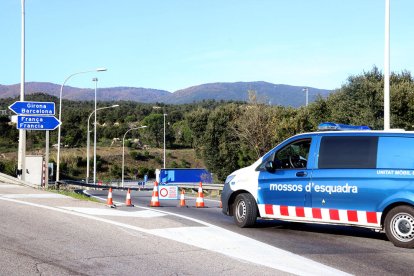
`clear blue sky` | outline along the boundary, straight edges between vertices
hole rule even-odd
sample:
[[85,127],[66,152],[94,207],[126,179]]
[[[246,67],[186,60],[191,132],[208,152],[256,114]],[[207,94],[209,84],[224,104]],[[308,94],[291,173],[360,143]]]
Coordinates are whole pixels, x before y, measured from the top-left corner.
[[[383,71],[384,57],[384,26],[385,0],[116,0],[26,0],[26,81],[62,83],[66,77],[73,73],[98,67],[108,67],[108,72],[79,75],[69,80],[67,85],[93,89],[92,77],[99,77],[98,87],[132,86],[167,90],[171,92],[191,86],[213,82],[257,81],[330,89],[340,88],[350,75],[356,75],[369,70],[375,65]],[[21,0],[1,0],[0,7],[1,61],[0,84],[13,84],[20,83]],[[391,0],[391,71],[408,70],[414,74],[414,0]]]

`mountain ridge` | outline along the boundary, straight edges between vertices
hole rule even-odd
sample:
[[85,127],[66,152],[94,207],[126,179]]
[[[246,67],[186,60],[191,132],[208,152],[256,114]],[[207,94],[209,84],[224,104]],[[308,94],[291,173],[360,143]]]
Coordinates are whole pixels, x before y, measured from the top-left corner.
[[[309,92],[309,102],[315,101],[318,96],[326,97],[334,91],[330,90],[303,86],[296,86],[281,84],[277,84],[261,81],[253,82],[220,82],[197,85],[178,90],[172,93],[165,90],[137,87],[128,87],[124,86],[105,88],[98,88],[98,101],[121,101],[121,100],[147,103],[184,104],[197,102],[205,100],[228,101],[248,101],[248,91],[253,90],[257,92],[258,101],[270,104],[297,107],[305,105],[305,94],[303,89],[307,88]],[[25,85],[26,94],[43,93],[59,97],[61,85],[45,82],[27,82]],[[89,101],[94,100],[94,89],[78,88],[70,86],[65,86],[62,97],[65,99],[83,101]],[[20,95],[20,84],[6,85],[0,85],[0,98],[13,98]]]

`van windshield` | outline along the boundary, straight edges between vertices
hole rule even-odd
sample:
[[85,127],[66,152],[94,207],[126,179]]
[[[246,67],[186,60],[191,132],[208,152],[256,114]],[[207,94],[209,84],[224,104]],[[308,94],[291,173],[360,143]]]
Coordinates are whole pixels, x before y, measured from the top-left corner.
[[271,162],[274,169],[300,169],[307,168],[307,163],[312,139],[310,138],[303,139],[297,140],[285,146],[278,151],[273,153],[266,157],[261,164],[256,170],[262,171],[266,171],[266,166]]
[[274,160],[276,169],[284,169],[307,168],[307,162],[311,143],[311,139],[304,139],[299,141],[296,141],[286,146],[277,152],[276,152]]

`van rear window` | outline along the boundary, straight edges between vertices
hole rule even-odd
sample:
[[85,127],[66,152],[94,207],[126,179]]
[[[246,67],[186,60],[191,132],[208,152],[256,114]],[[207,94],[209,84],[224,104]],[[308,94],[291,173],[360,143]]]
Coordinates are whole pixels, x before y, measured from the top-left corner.
[[368,136],[361,136],[357,137],[353,136],[326,136],[321,138],[321,143],[318,161],[318,168],[323,169],[346,168],[352,169],[365,168],[376,168],[377,153],[378,137]]

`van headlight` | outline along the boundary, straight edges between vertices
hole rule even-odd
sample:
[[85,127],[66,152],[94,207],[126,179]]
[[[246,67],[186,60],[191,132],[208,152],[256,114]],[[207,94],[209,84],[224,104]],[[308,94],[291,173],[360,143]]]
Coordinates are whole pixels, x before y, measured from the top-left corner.
[[227,176],[226,181],[225,179],[225,184],[229,184],[235,177],[237,175],[231,175]]

